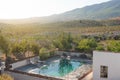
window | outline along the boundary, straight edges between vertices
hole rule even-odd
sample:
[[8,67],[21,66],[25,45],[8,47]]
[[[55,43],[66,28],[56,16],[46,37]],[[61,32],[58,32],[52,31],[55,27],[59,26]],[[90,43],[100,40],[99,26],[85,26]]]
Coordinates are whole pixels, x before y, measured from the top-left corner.
[[100,77],[103,78],[107,78],[108,76],[108,66],[100,66]]

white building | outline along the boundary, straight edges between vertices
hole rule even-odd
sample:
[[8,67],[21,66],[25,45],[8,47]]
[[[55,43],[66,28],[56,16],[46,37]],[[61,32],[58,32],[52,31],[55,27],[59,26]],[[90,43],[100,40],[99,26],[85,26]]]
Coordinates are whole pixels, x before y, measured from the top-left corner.
[[107,52],[103,52],[95,51],[93,53],[93,80],[120,80],[120,53]]

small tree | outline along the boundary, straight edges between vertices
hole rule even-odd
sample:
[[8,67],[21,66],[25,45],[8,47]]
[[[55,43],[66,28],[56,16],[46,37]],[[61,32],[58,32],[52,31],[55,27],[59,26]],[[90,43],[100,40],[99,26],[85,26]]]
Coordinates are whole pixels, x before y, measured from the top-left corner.
[[55,40],[54,39],[53,44],[55,47],[60,49],[61,51],[63,49],[63,45],[60,40]]
[[39,46],[37,44],[33,43],[30,45],[28,50],[31,51],[36,55],[40,54],[39,53]]
[[11,52],[15,55],[17,59],[21,59],[25,58],[25,53],[27,50],[27,42],[23,40],[20,42],[16,42],[13,44]]
[[7,59],[8,55],[10,51],[10,44],[7,38],[5,38],[1,32],[0,30],[0,50],[4,53],[5,53],[6,58],[6,62],[4,63],[6,63],[6,67],[8,67],[9,61]]
[[17,59],[21,59],[26,57],[26,52],[28,52],[27,55],[28,53],[28,57],[30,57],[29,54],[29,52],[33,52],[35,56],[37,54],[38,56],[39,52],[39,48],[38,43],[37,45],[34,41],[20,40],[22,41],[14,42],[13,44],[11,52],[15,55]]

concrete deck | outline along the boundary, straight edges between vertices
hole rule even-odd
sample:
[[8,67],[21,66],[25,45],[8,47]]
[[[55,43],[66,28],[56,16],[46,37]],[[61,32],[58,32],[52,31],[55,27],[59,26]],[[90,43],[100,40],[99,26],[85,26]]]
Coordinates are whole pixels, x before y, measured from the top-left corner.
[[81,80],[93,80],[93,72],[90,73],[84,78]]

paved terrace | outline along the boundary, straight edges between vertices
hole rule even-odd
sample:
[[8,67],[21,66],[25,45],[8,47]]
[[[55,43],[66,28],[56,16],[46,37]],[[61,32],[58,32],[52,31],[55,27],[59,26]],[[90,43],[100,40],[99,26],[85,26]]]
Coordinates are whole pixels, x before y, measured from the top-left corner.
[[[65,80],[77,80],[84,75],[89,71],[91,71],[92,67],[92,66],[88,64],[89,65],[83,65],[79,67],[79,68],[74,71],[73,71],[64,77]],[[84,78],[86,79],[82,79],[85,80],[90,80],[88,79]],[[85,76],[88,78],[90,77]],[[91,75],[90,74],[90,76],[91,76]]]

